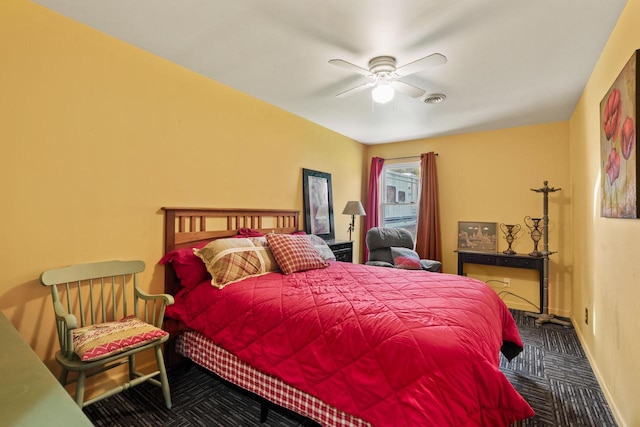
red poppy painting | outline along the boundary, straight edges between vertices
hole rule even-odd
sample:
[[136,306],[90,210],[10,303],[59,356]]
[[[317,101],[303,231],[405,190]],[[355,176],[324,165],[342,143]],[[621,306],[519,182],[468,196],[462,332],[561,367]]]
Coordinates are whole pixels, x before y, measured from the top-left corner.
[[601,178],[601,216],[615,218],[638,218],[638,196],[637,192],[638,172],[637,167],[638,159],[636,137],[638,95],[637,86],[638,73],[637,66],[637,57],[640,52],[638,49],[625,66],[603,99],[600,104]]

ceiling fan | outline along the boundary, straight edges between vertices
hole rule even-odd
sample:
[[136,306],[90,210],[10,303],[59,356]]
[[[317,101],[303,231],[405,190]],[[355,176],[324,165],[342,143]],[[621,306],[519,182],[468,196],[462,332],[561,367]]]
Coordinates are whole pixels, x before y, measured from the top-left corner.
[[[372,97],[375,102],[381,103],[385,103],[393,99],[396,90],[413,98],[418,98],[424,95],[426,91],[418,87],[403,81],[402,77],[410,75],[429,67],[441,65],[447,62],[447,58],[443,55],[439,53],[435,53],[399,67],[396,67],[396,59],[391,56],[380,56],[372,58],[369,62],[368,69],[361,67],[341,59],[331,59],[329,63],[340,67],[363,75],[372,79],[372,80],[337,94],[336,97],[344,97],[372,87]],[[441,98],[445,95],[439,95]]]

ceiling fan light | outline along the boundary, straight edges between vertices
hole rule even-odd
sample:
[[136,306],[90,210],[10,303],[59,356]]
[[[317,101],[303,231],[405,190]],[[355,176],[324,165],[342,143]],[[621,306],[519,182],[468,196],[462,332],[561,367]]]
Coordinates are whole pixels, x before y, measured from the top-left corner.
[[392,100],[394,96],[395,92],[391,86],[387,84],[377,84],[372,91],[372,98],[374,102],[382,104],[386,103]]

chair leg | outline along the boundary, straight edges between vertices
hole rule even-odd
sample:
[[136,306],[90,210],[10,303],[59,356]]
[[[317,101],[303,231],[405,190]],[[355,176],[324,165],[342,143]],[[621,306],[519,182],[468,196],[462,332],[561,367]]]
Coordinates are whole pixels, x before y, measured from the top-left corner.
[[67,369],[63,367],[60,373],[59,377],[59,381],[63,387],[66,386],[68,377],[68,371]]
[[171,401],[170,389],[161,348],[160,346],[156,346],[155,351],[158,369],[160,373],[161,385],[162,390],[166,406],[170,410],[172,405]]
[[135,356],[133,355],[129,355],[128,358],[129,379],[130,381],[134,379],[136,377],[135,372]]
[[78,376],[76,388],[75,400],[77,405],[81,408],[83,407],[85,387],[85,382],[86,372],[84,371],[79,371]]

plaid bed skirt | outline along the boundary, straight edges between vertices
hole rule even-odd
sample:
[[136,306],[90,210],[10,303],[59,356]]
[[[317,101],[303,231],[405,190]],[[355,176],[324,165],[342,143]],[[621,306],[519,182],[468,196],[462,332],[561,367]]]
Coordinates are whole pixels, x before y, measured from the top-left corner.
[[361,427],[370,426],[369,423],[335,408],[314,397],[291,386],[279,379],[259,371],[240,360],[236,356],[217,346],[200,333],[193,331],[185,331],[178,337],[176,347],[177,352],[190,359],[197,364],[215,373],[226,380],[258,395],[271,402],[291,410],[306,417],[310,418],[324,426],[331,427]]

